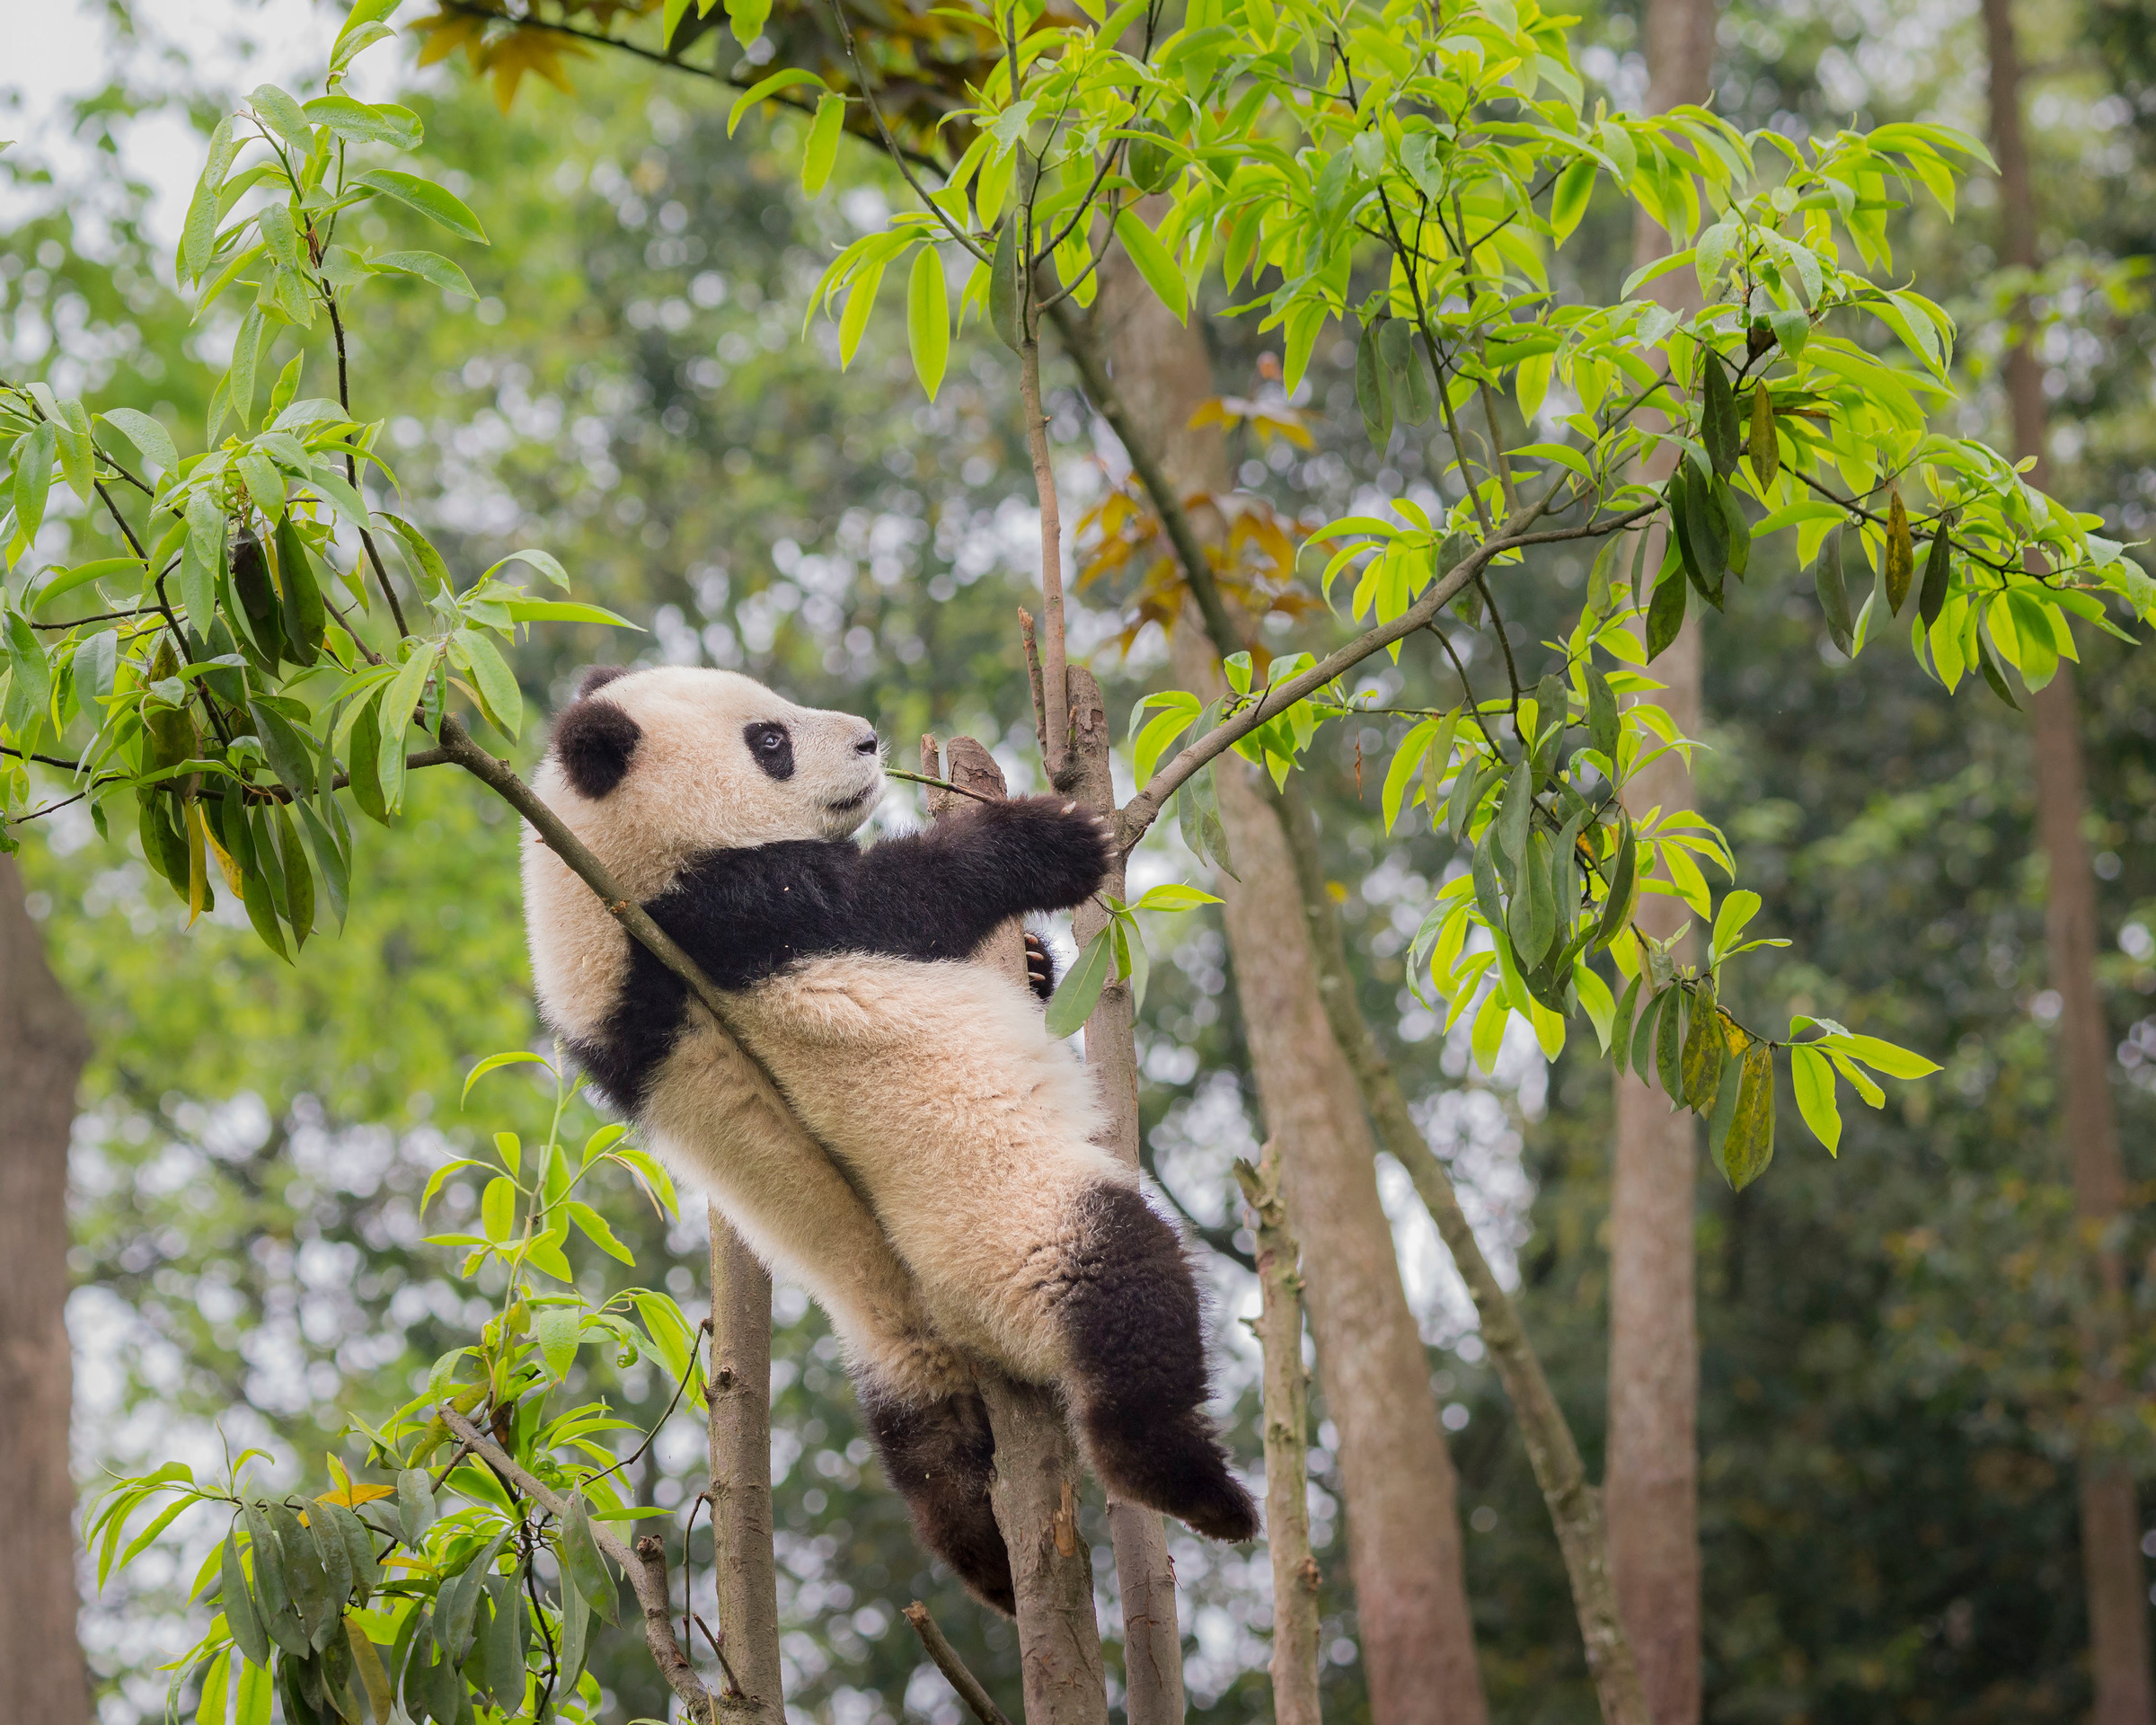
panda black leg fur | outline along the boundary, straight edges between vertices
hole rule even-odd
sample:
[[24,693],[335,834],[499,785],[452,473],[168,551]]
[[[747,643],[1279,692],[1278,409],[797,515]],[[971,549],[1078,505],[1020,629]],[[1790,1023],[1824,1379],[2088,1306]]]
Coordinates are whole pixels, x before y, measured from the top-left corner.
[[1134,1189],[1100,1184],[1080,1198],[1061,1277],[1059,1312],[1068,1340],[1072,1398],[1091,1464],[1112,1495],[1172,1515],[1202,1535],[1235,1544],[1257,1537],[1259,1523],[1254,1499],[1229,1472],[1226,1459],[1204,1415],[1206,1377],[1197,1292],[1178,1236]]
[[994,1446],[985,1403],[976,1393],[964,1393],[926,1403],[908,1402],[864,1380],[856,1383],[860,1400],[889,1479],[906,1503],[923,1546],[948,1563],[975,1597],[1008,1616],[1015,1613],[1014,1588],[1007,1547],[994,1518],[989,1493]]

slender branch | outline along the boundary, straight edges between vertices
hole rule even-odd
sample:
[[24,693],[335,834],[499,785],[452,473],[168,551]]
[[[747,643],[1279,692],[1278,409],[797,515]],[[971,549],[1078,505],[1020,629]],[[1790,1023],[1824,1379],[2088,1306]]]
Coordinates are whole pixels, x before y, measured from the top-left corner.
[[1011,1725],[1008,1720],[941,1631],[925,1606],[917,1599],[904,1609],[904,1614],[915,1630],[927,1653],[981,1725]]
[[1065,674],[1066,652],[1058,499],[1047,437],[1047,424],[1041,396],[1037,323],[1029,317],[1021,350],[1021,404],[1039,505],[1043,609],[1041,646],[1045,769],[1050,781],[1060,787],[1070,753],[1070,703]]
[[[1298,675],[1268,688],[1260,699],[1224,718],[1217,728],[1178,752],[1118,812],[1118,842],[1127,853],[1144,836],[1166,801],[1183,783],[1260,725],[1390,644],[1421,628],[1489,562],[1507,552],[1531,544],[1601,536],[1617,531],[1663,507],[1659,498],[1619,515],[1570,527],[1533,532],[1507,531],[1475,548],[1398,617],[1378,625]],[[1530,519],[1540,510],[1532,504],[1520,512]]]
[[[336,355],[339,402],[349,418],[350,411],[346,336],[335,296],[324,286],[321,290],[331,318]],[[402,639],[411,633],[397,595],[381,559],[371,533],[363,526],[358,529],[362,544]],[[356,494],[358,490],[356,458],[348,449],[346,456],[347,481]]]
[[[632,1551],[601,1523],[592,1522],[588,1526],[594,1544],[628,1576],[642,1611],[646,1642],[667,1685],[696,1720],[715,1722],[728,1698],[713,1694],[698,1679],[674,1635],[670,1618],[670,1585],[663,1547],[656,1539],[641,1539]],[[437,1410],[444,1421],[468,1449],[481,1456],[500,1476],[557,1517],[567,1517],[570,1504],[527,1471],[446,1402]]]
[[870,114],[885,148],[922,204],[937,217],[950,237],[979,261],[987,261],[988,252],[930,197],[915,172],[915,163],[899,145],[884,115],[844,12],[843,0],[831,0],[831,11],[848,56],[853,62],[861,95]]

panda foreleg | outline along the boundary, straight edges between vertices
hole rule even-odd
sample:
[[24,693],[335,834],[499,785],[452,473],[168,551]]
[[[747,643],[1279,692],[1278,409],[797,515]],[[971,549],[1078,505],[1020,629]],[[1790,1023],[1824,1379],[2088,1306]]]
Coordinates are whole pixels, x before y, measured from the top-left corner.
[[1180,1239],[1133,1187],[1102,1181],[1082,1191],[1072,1205],[1059,1249],[1053,1303],[1066,1351],[1066,1386],[1089,1459],[1110,1494],[1174,1516],[1200,1534],[1233,1544],[1253,1539],[1259,1528],[1252,1496],[1233,1476],[1204,1411],[1207,1385],[1198,1294]]

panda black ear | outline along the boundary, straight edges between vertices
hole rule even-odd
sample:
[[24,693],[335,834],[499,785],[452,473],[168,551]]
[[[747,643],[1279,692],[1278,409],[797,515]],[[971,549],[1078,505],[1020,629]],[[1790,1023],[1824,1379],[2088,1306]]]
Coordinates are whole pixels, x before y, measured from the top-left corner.
[[619,677],[629,674],[629,668],[600,665],[588,668],[579,682],[576,697],[580,700],[589,696],[601,687]]
[[580,699],[566,709],[556,723],[552,748],[574,789],[587,799],[598,800],[612,792],[625,774],[641,736],[641,727],[626,711],[609,700]]

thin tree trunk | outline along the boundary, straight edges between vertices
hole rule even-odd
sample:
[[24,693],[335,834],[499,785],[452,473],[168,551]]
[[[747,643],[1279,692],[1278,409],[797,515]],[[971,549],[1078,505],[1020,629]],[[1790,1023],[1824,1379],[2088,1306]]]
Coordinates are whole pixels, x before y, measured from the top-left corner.
[[[1127,1725],[1181,1725],[1186,1708],[1174,1574],[1162,1517],[1155,1511],[1110,1499],[1108,1517],[1117,1566],[1123,1623]],[[1133,997],[1127,982],[1113,981],[1104,989],[1084,1028],[1085,1058],[1108,1120],[1103,1146],[1133,1169],[1140,1163],[1140,1126]],[[1111,774],[1112,734],[1100,686],[1090,671],[1080,666],[1066,671],[1074,792],[1088,806],[1111,815],[1116,805]],[[1095,898],[1079,907],[1074,924],[1081,948],[1104,926],[1108,916]],[[1127,897],[1123,860],[1118,856],[1100,891],[1119,898]]]
[[[1699,1138],[1693,1119],[1626,1073],[1615,1076],[1616,1143],[1612,1181],[1609,1416],[1604,1490],[1610,1563],[1621,1614],[1656,1725],[1695,1725],[1701,1712],[1701,1561],[1698,1540],[1696,1417],[1699,1376],[1694,1280],[1694,1199]],[[1650,111],[1708,100],[1717,11],[1714,0],[1645,0],[1642,22]],[[1651,668],[1666,687],[1657,698],[1684,734],[1696,734],[1700,714],[1701,642],[1696,616]],[[1639,775],[1627,799],[1636,809],[1690,809],[1695,799],[1683,760],[1668,754]],[[1647,894],[1638,917],[1647,933],[1666,939],[1690,916],[1680,900]],[[1648,291],[1678,310],[1696,310],[1701,302],[1693,272],[1681,270],[1662,277]],[[1668,252],[1668,235],[1641,215],[1635,229],[1635,263],[1646,262]],[[1651,532],[1644,568],[1659,567],[1662,529]],[[1649,480],[1666,478],[1674,454],[1664,454],[1647,466]]]
[[[2063,661],[2054,680],[2033,696],[2039,841],[2048,863],[2047,940],[2052,984],[2060,999],[2058,1069],[2067,1156],[2096,1287],[2081,1318],[2083,1433],[2078,1480],[2080,1523],[2095,1698],[2094,1725],[2151,1725],[2155,1719],[2140,1518],[2134,1480],[2104,1431],[2124,1400],[2116,1358],[2125,1314],[2125,1267],[2113,1237],[2126,1202],[2126,1185],[2110,1087],[2112,1043],[2093,969],[2098,943],[2094,877],[2083,836],[2086,778],[2072,667]],[[2000,174],[2002,262],[2030,270],[2038,263],[2035,209],[2020,104],[2020,65],[2010,0],[1983,0],[1990,60],[1991,130]],[[2047,418],[2039,362],[2024,340],[2009,347],[2005,367],[2016,455],[2037,459],[2031,480],[2046,486]]]
[[1277,1139],[1268,1139],[1258,1167],[1239,1161],[1235,1170],[1253,1219],[1261,1305],[1259,1331],[1263,1357],[1263,1438],[1266,1469],[1266,1517],[1273,1588],[1271,1675],[1275,1725],[1321,1725],[1318,1655],[1320,1571],[1311,1550],[1307,1498],[1308,1381],[1303,1360],[1303,1317],[1299,1252],[1280,1190]]
[[90,1688],[76,1635],[75,1491],[70,1468],[71,1356],[63,1314],[68,1286],[67,1153],[78,1082],[92,1048],[80,1016],[46,962],[38,929],[26,909],[22,880],[14,859],[0,855],[0,1720],[85,1725],[90,1716]]
[[784,1725],[774,1561],[769,1428],[772,1293],[770,1276],[714,1206],[709,1206],[711,1334],[708,1384],[710,1504],[720,1635],[728,1664],[755,1718],[764,1725]]
[[[1219,882],[1254,1076],[1268,1132],[1279,1140],[1285,1191],[1303,1245],[1307,1303],[1328,1412],[1339,1434],[1339,1468],[1364,1662],[1375,1725],[1480,1725],[1487,1718],[1466,1594],[1454,1471],[1427,1385],[1429,1370],[1376,1189],[1374,1150],[1355,1083],[1324,1020],[1306,939],[1294,916],[1294,878],[1278,819],[1249,781],[1246,762],[1229,755],[1215,768],[1224,821],[1241,880]],[[1126,265],[1105,268],[1095,323],[1126,420],[1159,456],[1166,482],[1181,491],[1224,492],[1229,480],[1218,431],[1189,424],[1196,409],[1216,392],[1199,334],[1177,323]],[[1198,629],[1185,625],[1171,639],[1178,680],[1208,696],[1220,691],[1217,658]]]
[[[1010,1553],[1021,1658],[1021,1684],[1026,1725],[1107,1725],[1105,1676],[1095,1612],[1090,1551],[1077,1517],[1081,1467],[1064,1411],[1051,1393],[984,1368],[980,1379],[995,1447],[990,1500]],[[979,797],[1003,795],[1006,782],[990,753],[972,738],[954,738],[943,756],[950,782]],[[1026,970],[1021,927],[1013,921],[983,950],[983,958],[1000,960],[1022,978]],[[923,769],[938,777],[934,739],[923,740]],[[941,815],[959,800],[953,792],[932,796],[932,814]],[[1072,674],[1073,695],[1091,679],[1081,670]]]
[[1384,1148],[1407,1170],[1428,1208],[1476,1305],[1481,1335],[1510,1402],[1563,1552],[1586,1655],[1605,1725],[1648,1725],[1649,1715],[1634,1659],[1619,1616],[1610,1568],[1601,1495],[1586,1479],[1577,1445],[1514,1306],[1480,1250],[1443,1164],[1416,1127],[1386,1055],[1359,1007],[1338,911],[1327,889],[1316,833],[1291,783],[1277,805],[1294,859],[1301,905],[1317,967],[1320,992],[1334,1037],[1356,1075],[1363,1101]]

